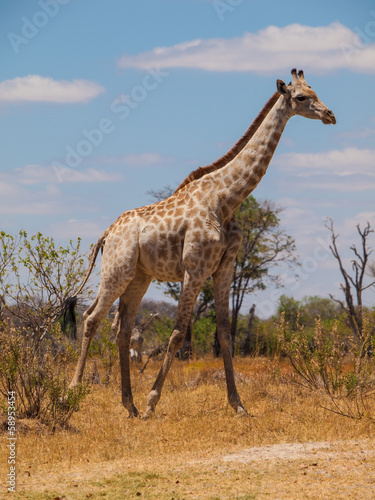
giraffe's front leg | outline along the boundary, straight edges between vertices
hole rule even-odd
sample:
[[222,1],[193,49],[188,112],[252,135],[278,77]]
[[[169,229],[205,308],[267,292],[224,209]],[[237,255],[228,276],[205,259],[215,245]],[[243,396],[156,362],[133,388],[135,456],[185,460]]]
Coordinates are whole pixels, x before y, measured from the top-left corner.
[[242,234],[235,221],[231,221],[231,230],[228,233],[228,245],[222,259],[219,267],[213,275],[214,295],[218,334],[222,352],[227,385],[228,401],[235,411],[238,416],[247,415],[247,413],[241,402],[240,397],[237,391],[234,375],[230,328],[229,303],[230,290],[233,273],[233,267],[236,256],[242,240]]
[[154,414],[156,405],[161,397],[161,393],[165,380],[175,356],[177,352],[181,347],[183,343],[194,305],[204,280],[200,277],[195,279],[186,272],[180,296],[176,320],[174,328],[170,338],[166,354],[165,355],[162,366],[147,399],[147,407],[143,418],[146,419]]

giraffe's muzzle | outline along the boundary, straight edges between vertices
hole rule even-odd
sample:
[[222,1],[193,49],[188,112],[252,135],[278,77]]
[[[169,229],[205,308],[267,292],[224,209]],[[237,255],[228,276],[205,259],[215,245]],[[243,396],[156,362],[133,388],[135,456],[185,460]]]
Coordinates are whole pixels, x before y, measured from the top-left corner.
[[334,114],[331,110],[327,110],[325,113],[325,115],[323,119],[322,117],[322,122],[325,124],[336,124],[336,119]]

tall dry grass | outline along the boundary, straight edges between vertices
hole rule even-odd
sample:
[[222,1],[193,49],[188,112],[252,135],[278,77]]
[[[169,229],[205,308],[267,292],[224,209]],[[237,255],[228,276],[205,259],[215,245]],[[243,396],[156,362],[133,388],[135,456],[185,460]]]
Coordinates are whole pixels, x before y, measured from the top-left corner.
[[[96,491],[109,498],[137,498],[142,490],[142,485],[152,488],[153,493],[142,494],[142,498],[186,498],[174,494],[176,478],[171,482],[170,475],[180,474],[189,485],[188,490],[201,492],[190,498],[236,498],[232,493],[237,480],[246,481],[252,476],[247,466],[226,467],[227,473],[221,476],[220,485],[215,483],[217,474],[222,474],[215,458],[255,446],[283,443],[310,442],[368,439],[373,436],[374,424],[365,419],[358,421],[333,414],[322,409],[314,395],[288,382],[291,371],[288,361],[281,359],[270,360],[259,358],[235,359],[234,364],[238,389],[249,414],[248,418],[237,418],[227,402],[225,379],[221,360],[207,358],[186,362],[176,360],[168,377],[154,418],[146,421],[127,418],[127,413],[121,405],[120,378],[118,365],[113,370],[108,384],[107,372],[98,359],[93,358],[88,362],[87,375],[98,369],[100,378],[107,383],[93,385],[90,393],[81,404],[80,410],[71,417],[68,428],[55,431],[29,420],[18,421],[17,464],[18,498],[91,498],[91,492]],[[132,375],[135,403],[141,412],[145,407],[147,396],[162,361],[152,361],[142,375],[134,365]],[[0,474],[3,479],[7,471],[6,460],[2,457]],[[283,469],[281,480],[292,472]],[[79,493],[79,487],[86,488],[87,494]],[[126,477],[126,496],[122,481]],[[106,483],[103,477],[113,478]],[[258,481],[269,481],[262,476]],[[245,495],[237,498],[255,498]]]
[[[324,411],[314,396],[287,382],[287,374],[291,371],[286,362],[281,360],[271,361],[263,359],[237,359],[235,365],[238,388],[245,406],[249,412],[250,418],[236,418],[227,403],[225,381],[221,361],[208,358],[203,361],[181,362],[176,361],[167,380],[154,418],[147,421],[127,418],[127,413],[121,405],[119,370],[115,368],[111,383],[107,385],[94,385],[91,392],[81,404],[81,410],[72,416],[69,428],[53,433],[48,429],[26,421],[19,423],[20,437],[18,444],[18,462],[21,467],[37,467],[99,462],[122,458],[132,464],[149,460],[172,462],[178,457],[188,457],[193,455],[197,458],[247,447],[276,443],[350,439],[369,435],[372,431],[372,425],[368,420],[354,421]],[[141,375],[134,367],[132,374],[135,403],[140,410],[145,408],[147,395],[152,385],[160,363],[152,362],[149,370]],[[93,369],[94,361],[90,361],[87,372]]]

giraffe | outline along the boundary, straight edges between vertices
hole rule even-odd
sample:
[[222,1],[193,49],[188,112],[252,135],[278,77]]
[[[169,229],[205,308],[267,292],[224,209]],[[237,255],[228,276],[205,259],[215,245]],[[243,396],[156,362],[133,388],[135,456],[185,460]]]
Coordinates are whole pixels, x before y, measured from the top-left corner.
[[[141,351],[144,340],[143,335],[144,332],[159,315],[158,313],[154,313],[148,318],[140,324],[133,328],[131,337],[130,342],[130,357],[132,361],[135,360],[139,363],[138,364],[142,363],[142,355]],[[115,323],[115,328],[116,333],[118,328],[117,323]]]
[[76,295],[80,292],[92,270],[98,251],[103,249],[100,284],[96,299],[84,314],[84,328],[81,351],[71,387],[81,382],[90,342],[100,322],[115,300],[119,297],[119,308],[115,326],[117,330],[116,339],[120,359],[122,403],[129,413],[129,417],[140,416],[134,403],[131,388],[129,362],[129,346],[132,328],[140,302],[153,278],[162,281],[182,281],[182,285],[175,322],[161,367],[147,399],[147,406],[143,418],[152,416],[160,398],[163,385],[176,353],[182,345],[192,310],[202,285],[209,276],[213,277],[213,282],[218,334],[221,347],[227,386],[228,401],[238,415],[247,415],[236,388],[232,360],[229,309],[229,299],[234,260],[242,242],[242,234],[233,216],[236,209],[255,188],[264,176],[288,120],[294,115],[320,120],[325,124],[336,124],[335,116],[320,100],[314,91],[306,83],[303,72],[292,69],[293,80],[287,85],[281,80],[277,80],[277,91],[269,101],[270,105],[252,130],[246,144],[232,151],[226,162],[215,164],[196,170],[183,181],[172,196],[157,203],[125,212],[106,230],[93,248],[86,277]]

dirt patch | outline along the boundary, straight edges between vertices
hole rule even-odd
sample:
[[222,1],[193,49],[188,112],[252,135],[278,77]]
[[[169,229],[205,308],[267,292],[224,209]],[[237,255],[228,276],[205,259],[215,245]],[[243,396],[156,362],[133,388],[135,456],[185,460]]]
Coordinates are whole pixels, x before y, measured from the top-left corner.
[[[375,450],[364,449],[364,443],[359,441],[349,441],[347,442],[334,442],[288,443],[249,448],[236,453],[227,454],[221,459],[225,462],[234,462],[247,463],[252,461],[273,460],[308,460],[316,458],[322,458],[326,459],[333,458],[348,458],[352,457],[361,458],[375,454]],[[352,451],[344,451],[343,447],[347,450],[349,447]]]

